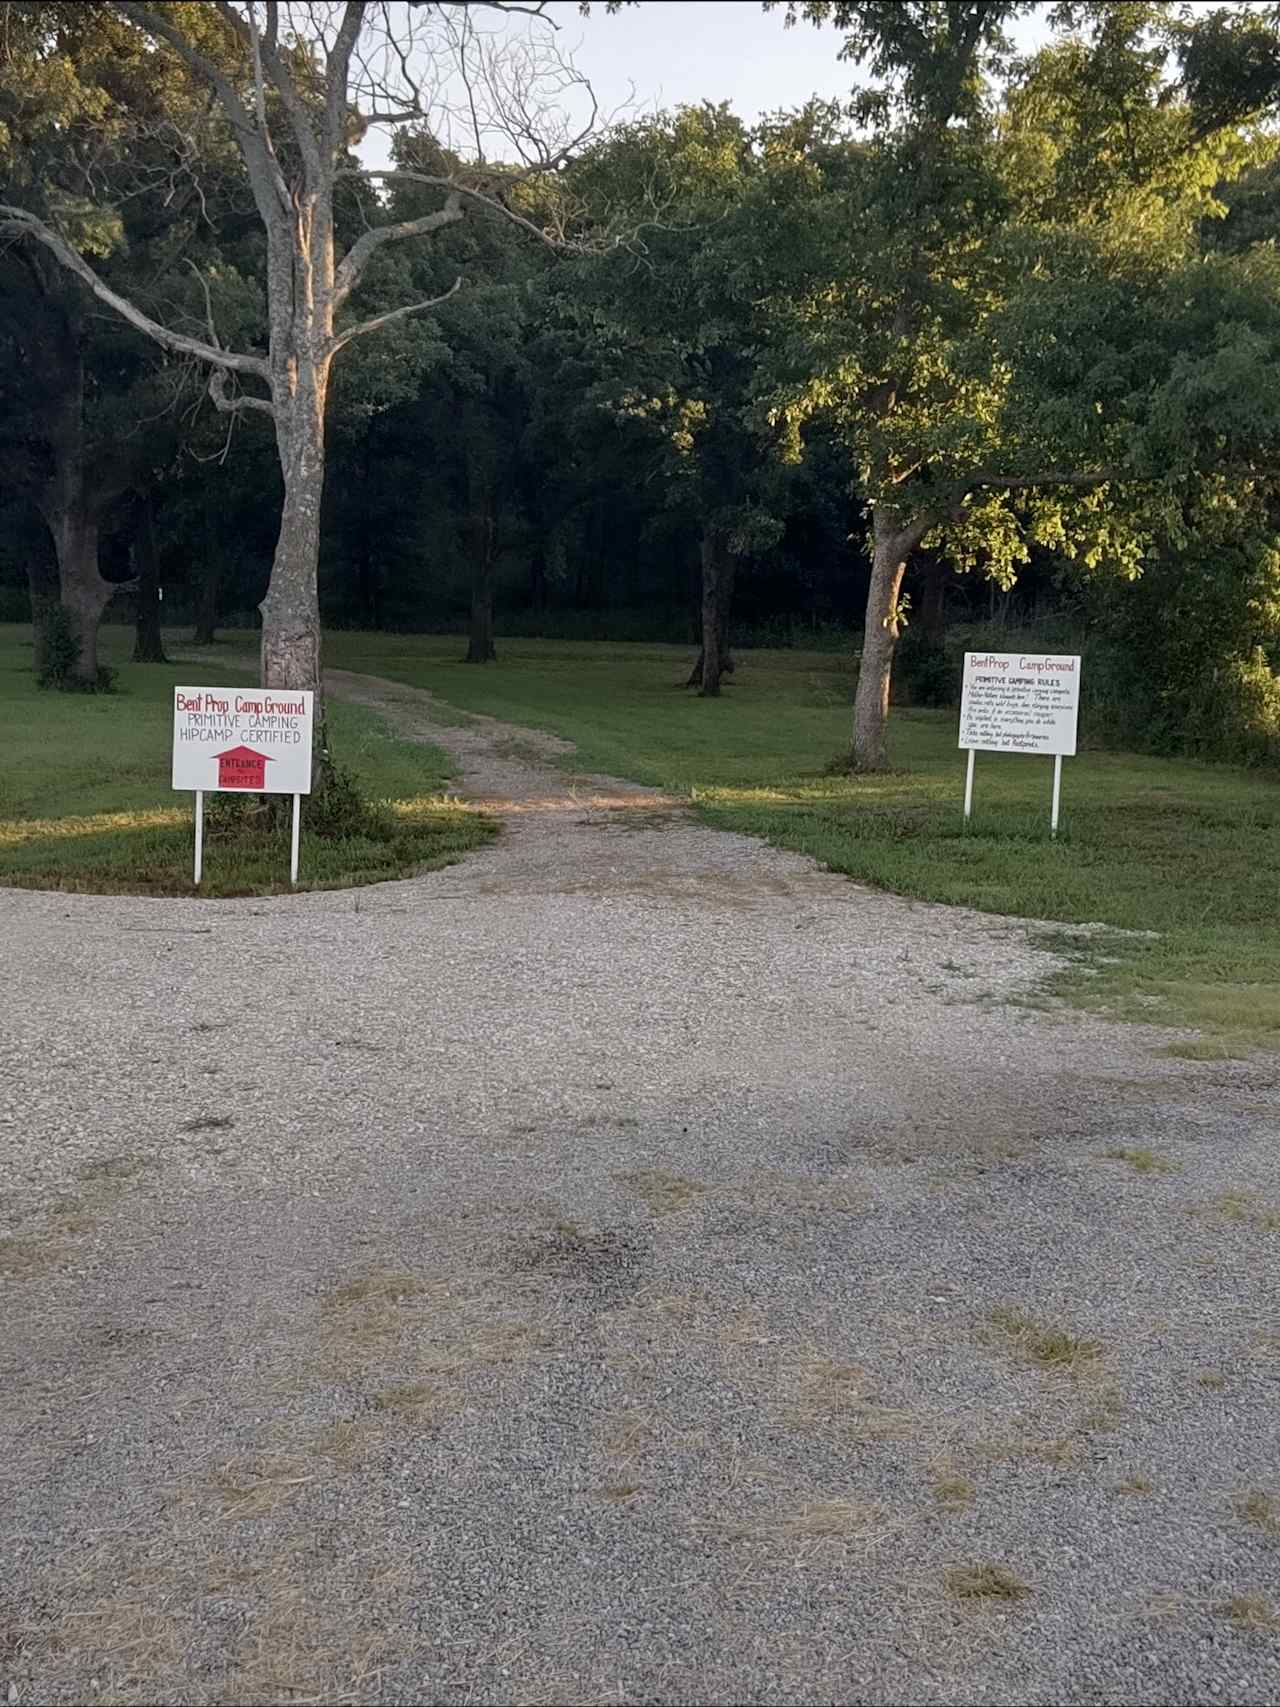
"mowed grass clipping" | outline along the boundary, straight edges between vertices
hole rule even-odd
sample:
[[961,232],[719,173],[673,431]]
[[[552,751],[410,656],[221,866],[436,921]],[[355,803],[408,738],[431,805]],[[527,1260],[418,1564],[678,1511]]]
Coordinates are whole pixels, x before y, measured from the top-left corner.
[[[172,687],[209,678],[235,685],[256,680],[247,651],[229,649],[225,664],[129,665],[132,631],[104,630],[104,658],[120,671],[116,694],[68,695],[38,690],[31,672],[30,629],[0,625],[0,884],[102,893],[192,894],[193,796],[170,789]],[[334,751],[368,800],[387,803],[383,832],[322,839],[309,833],[303,799],[299,890],[353,886],[393,878],[451,863],[495,833],[496,826],[480,815],[439,798],[453,771],[444,749],[398,741],[372,711],[335,702],[329,708]],[[224,828],[207,821],[202,896],[235,896],[288,891],[288,833]]]
[[954,712],[894,711],[890,744],[894,775],[856,778],[824,774],[831,759],[848,748],[855,677],[851,657],[795,651],[744,651],[720,700],[702,700],[684,689],[693,654],[683,647],[500,640],[495,665],[464,666],[459,638],[341,633],[327,638],[327,657],[333,664],[426,687],[454,706],[552,732],[577,744],[569,769],[599,771],[689,795],[708,822],[811,855],[838,872],[907,896],[1040,920],[1115,927],[1086,937],[1047,934],[1046,945],[1068,951],[1072,966],[1057,982],[1057,993],[1119,1016],[1197,1028],[1256,1047],[1280,1045],[1280,780],[1273,773],[1104,751],[1086,751],[1064,761],[1062,829],[1055,843],[1047,832],[1053,762],[1047,759],[978,754],[973,824],[962,823],[963,762]]

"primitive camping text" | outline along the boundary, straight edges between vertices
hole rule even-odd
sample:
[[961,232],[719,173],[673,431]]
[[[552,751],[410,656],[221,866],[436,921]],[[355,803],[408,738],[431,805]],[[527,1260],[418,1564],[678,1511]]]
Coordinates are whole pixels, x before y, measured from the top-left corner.
[[293,720],[305,717],[305,700],[266,694],[229,694],[222,698],[206,692],[190,695],[176,694],[176,710],[185,714],[185,721],[176,729],[176,739],[182,742],[218,741],[225,738],[238,719],[245,719],[239,728],[253,731],[257,741],[268,745],[301,744],[304,730]]

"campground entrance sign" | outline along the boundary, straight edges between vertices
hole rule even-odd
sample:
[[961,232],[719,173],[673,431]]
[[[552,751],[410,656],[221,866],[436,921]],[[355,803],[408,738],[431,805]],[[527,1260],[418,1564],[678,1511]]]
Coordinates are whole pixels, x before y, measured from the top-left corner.
[[241,791],[293,794],[290,883],[297,883],[301,795],[311,791],[312,743],[314,695],[311,691],[280,689],[175,687],[171,786],[195,792],[195,835],[194,882],[201,883],[203,859],[203,797],[206,792]]
[[959,747],[968,749],[963,815],[967,823],[971,816],[975,755],[977,751],[1053,755],[1054,766],[1050,829],[1056,837],[1059,819],[1062,756],[1076,754],[1081,657],[1077,656],[966,652],[960,718]]

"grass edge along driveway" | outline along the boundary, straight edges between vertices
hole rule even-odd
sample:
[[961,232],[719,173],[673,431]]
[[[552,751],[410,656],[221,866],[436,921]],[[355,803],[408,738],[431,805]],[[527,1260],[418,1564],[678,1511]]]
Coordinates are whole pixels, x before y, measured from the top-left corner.
[[840,873],[907,897],[1069,925],[1110,926],[1090,933],[1045,933],[1070,961],[1050,993],[1116,1016],[1197,1029],[1204,1035],[1173,1046],[1179,1054],[1212,1058],[1280,1044],[1280,782],[1273,772],[1091,749],[1064,761],[1062,829],[1056,843],[1047,835],[1052,762],[1037,758],[978,755],[974,823],[966,832],[961,815],[963,770],[954,711],[895,710],[891,725],[892,775],[855,778],[825,774],[827,765],[848,743],[854,675],[849,657],[796,651],[745,651],[721,700],[705,701],[683,689],[691,654],[683,647],[543,641],[502,642],[495,665],[467,666],[458,637],[340,633],[326,637],[327,662],[429,689],[450,707],[549,731],[576,744],[568,769],[597,771],[687,794],[707,821],[811,856]]
[[[98,893],[192,896],[193,795],[170,789],[172,688],[208,675],[235,685],[256,680],[252,661],[238,648],[216,664],[135,665],[127,662],[133,634],[120,628],[105,631],[106,660],[119,671],[118,692],[106,695],[68,695],[39,691],[32,677],[29,629],[0,626],[0,885]],[[401,877],[452,863],[497,832],[492,820],[441,798],[455,770],[445,749],[397,740],[374,712],[334,701],[330,713],[335,749],[366,797],[383,809],[362,833],[324,839],[310,832],[303,800],[299,890],[350,887]],[[207,799],[203,897],[288,892],[289,839],[285,831],[249,833],[229,819],[217,795]]]

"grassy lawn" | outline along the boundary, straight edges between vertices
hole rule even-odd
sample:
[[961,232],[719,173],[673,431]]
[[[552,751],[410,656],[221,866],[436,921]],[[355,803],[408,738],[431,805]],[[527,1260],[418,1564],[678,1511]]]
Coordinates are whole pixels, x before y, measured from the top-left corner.
[[[106,630],[103,658],[120,670],[117,694],[79,697],[39,691],[31,678],[30,629],[0,625],[0,884],[97,892],[192,894],[192,796],[170,790],[171,687],[211,674],[207,665],[130,666],[132,631]],[[342,704],[332,707],[333,740],[343,763],[357,775],[366,798],[391,802],[382,833],[330,839],[309,834],[303,802],[299,889],[367,884],[450,863],[493,833],[492,824],[436,798],[453,772],[445,751],[395,740],[375,713]],[[218,824],[210,796],[202,895],[221,896],[288,891],[288,836]],[[253,680],[252,660],[229,651],[213,673],[230,684]]]
[[896,712],[891,746],[898,773],[879,778],[828,778],[823,766],[848,743],[853,676],[847,659],[823,654],[760,651],[742,654],[736,678],[719,701],[702,701],[680,688],[692,657],[684,648],[529,641],[500,643],[500,661],[484,668],[462,665],[460,638],[339,633],[326,641],[329,662],[429,688],[453,705],[551,731],[578,744],[575,766],[691,793],[707,820],[813,855],[837,871],[904,895],[1049,921],[1102,924],[1155,937],[1100,933],[1082,948],[1077,938],[1063,993],[1118,1014],[1204,1028],[1206,1039],[1186,1045],[1186,1053],[1223,1054],[1238,1046],[1280,1044],[1280,780],[1266,773],[1096,750],[1064,761],[1063,826],[1056,844],[1047,837],[1051,760],[979,755],[972,830],[961,823],[963,760],[957,750],[955,713]]
[[[1063,828],[1056,844],[1047,837],[1050,760],[979,756],[973,828],[961,826],[962,768],[952,713],[897,711],[893,722],[894,775],[854,779],[825,775],[824,766],[847,744],[853,679],[847,658],[791,651],[743,653],[736,678],[719,701],[702,701],[682,689],[691,653],[679,647],[528,641],[502,643],[496,665],[464,666],[460,638],[335,633],[326,640],[329,663],[429,688],[450,706],[554,732],[578,746],[571,768],[605,772],[688,794],[709,822],[810,854],[841,873],[908,896],[1044,920],[1115,927],[1068,944],[1073,961],[1059,992],[1119,1015],[1203,1029],[1186,1053],[1212,1055],[1280,1043],[1280,781],[1265,773],[1092,750],[1064,762]],[[190,799],[169,792],[169,687],[183,675],[252,676],[252,638],[229,644],[218,666],[122,667],[120,695],[85,699],[40,694],[31,683],[25,630],[0,627],[0,699],[8,745],[0,775],[0,870],[6,883],[160,893],[190,893]],[[369,796],[394,801],[398,833],[386,840],[302,841],[304,886],[345,886],[449,862],[489,833],[488,825],[433,798],[450,773],[444,752],[394,741],[375,714],[337,702],[332,708],[335,751]],[[220,847],[215,830],[206,858],[207,894],[250,893],[282,888],[288,854],[280,842]],[[110,662],[127,658],[130,635],[118,630],[106,642]]]

